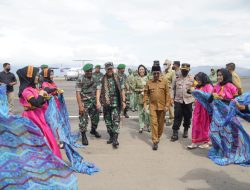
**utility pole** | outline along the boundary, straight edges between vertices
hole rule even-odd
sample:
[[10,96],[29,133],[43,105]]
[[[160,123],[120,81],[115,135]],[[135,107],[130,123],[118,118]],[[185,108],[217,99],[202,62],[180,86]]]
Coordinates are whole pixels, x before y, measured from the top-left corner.
[[84,66],[84,62],[89,61],[93,61],[91,60],[87,60],[82,59],[78,60],[71,60],[74,61],[78,61],[82,62],[82,66],[81,64],[82,68]]

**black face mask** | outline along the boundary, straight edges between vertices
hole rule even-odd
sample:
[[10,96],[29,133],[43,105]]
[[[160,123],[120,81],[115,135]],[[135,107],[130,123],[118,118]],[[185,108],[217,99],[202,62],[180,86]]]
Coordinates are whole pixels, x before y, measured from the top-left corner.
[[9,72],[10,70],[10,68],[7,68],[6,71]]
[[188,75],[189,71],[185,70],[181,70],[182,76],[185,77]]

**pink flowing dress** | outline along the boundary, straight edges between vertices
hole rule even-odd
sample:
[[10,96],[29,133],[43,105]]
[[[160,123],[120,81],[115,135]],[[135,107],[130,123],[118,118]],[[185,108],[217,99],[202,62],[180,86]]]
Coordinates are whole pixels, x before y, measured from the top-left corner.
[[24,108],[24,110],[22,114],[22,116],[27,118],[29,119],[39,127],[47,140],[51,149],[56,156],[60,158],[62,158],[62,156],[56,140],[52,132],[52,131],[46,122],[45,117],[45,112],[48,106],[45,102],[41,108],[33,107],[28,101],[32,98],[38,98],[39,94],[39,90],[35,88],[29,87],[27,87],[27,89],[26,87],[22,93],[22,95],[19,100],[19,101]]
[[[51,89],[57,88],[57,85],[53,82],[51,83],[47,82],[43,82],[42,84],[42,88],[43,90],[47,87]],[[55,97],[55,100],[58,108],[60,111],[60,103],[57,96],[56,97],[57,93],[56,91],[48,94],[51,95]]]
[[[194,108],[192,122],[192,143],[198,144],[199,143],[206,143],[210,141],[209,136],[209,127],[211,122],[211,118],[205,108],[196,100],[195,99]],[[200,88],[197,88],[197,90],[200,90],[204,92],[211,93],[213,92],[213,86],[210,84],[206,84],[206,85]]]
[[226,83],[226,84],[222,86],[219,84],[217,84],[214,88],[214,93],[216,93],[220,95],[220,97],[221,95],[223,99],[232,99],[236,96],[238,95],[238,91],[236,86],[235,86],[231,83]]

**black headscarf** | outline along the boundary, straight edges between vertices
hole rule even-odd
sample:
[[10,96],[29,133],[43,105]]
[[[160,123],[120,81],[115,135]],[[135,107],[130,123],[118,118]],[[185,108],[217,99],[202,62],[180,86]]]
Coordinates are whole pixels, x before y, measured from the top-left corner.
[[19,78],[20,84],[18,96],[21,97],[22,95],[23,90],[28,87],[30,86],[34,88],[36,87],[36,84],[34,83],[35,79],[36,76],[39,71],[39,68],[31,66],[27,66],[21,69],[17,70],[17,72],[16,72]]
[[217,75],[218,77],[218,72],[221,72],[223,76],[223,81],[220,83],[218,84],[223,85],[224,85],[228,83],[232,83],[232,75],[227,69],[221,68],[223,69],[218,69],[217,71]]
[[201,81],[202,84],[200,85],[195,86],[198,88],[200,88],[206,85],[207,84],[212,84],[211,80],[209,79],[208,75],[202,72],[199,72],[199,73],[195,75],[195,80],[197,81]]
[[145,66],[143,65],[139,65],[137,70],[139,77],[140,75],[139,71],[140,67],[143,67],[145,71],[144,76],[147,76],[147,70]]
[[50,77],[53,72],[54,74],[54,70],[50,69],[46,69],[48,68],[44,69],[43,69],[41,73],[42,77],[43,77],[43,81],[46,82],[52,83],[53,82]]

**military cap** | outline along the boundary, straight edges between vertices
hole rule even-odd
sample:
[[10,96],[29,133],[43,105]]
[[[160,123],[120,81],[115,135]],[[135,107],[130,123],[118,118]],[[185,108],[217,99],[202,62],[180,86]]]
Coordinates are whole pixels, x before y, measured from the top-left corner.
[[188,70],[189,72],[190,68],[190,64],[186,63],[184,63],[182,64],[180,69],[183,70]]
[[48,65],[44,64],[40,66],[42,70],[43,69],[48,68]]
[[95,68],[101,68],[101,65],[96,65]]
[[93,69],[93,64],[88,63],[84,65],[82,69],[85,71],[87,71]]
[[126,65],[124,64],[119,64],[117,68],[118,69],[125,69]]
[[107,69],[114,68],[113,63],[114,62],[108,62],[106,63],[105,64],[105,69]]

